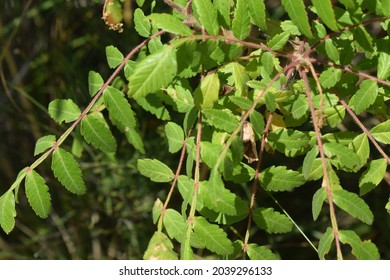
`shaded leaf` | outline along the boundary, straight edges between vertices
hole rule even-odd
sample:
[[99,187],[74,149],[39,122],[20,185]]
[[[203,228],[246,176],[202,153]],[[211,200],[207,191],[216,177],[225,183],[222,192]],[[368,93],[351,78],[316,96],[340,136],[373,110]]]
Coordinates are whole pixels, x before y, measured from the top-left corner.
[[340,54],[337,48],[334,44],[332,40],[330,39],[329,39],[325,41],[325,50],[328,57],[333,61],[337,63],[339,63],[340,58]]
[[117,147],[116,141],[109,128],[102,114],[100,113],[92,113],[83,118],[81,122],[81,133],[88,144],[92,144],[96,148],[106,153],[112,153],[116,151]]
[[213,73],[208,75],[202,80],[200,84],[197,88],[194,93],[194,100],[195,104],[198,108],[205,109],[212,108],[214,103],[218,98],[220,86],[220,82],[217,73]]
[[9,234],[13,229],[15,225],[16,210],[15,209],[15,200],[14,193],[9,190],[3,194],[0,198],[0,225],[4,231],[5,233]]
[[314,146],[306,155],[303,162],[302,171],[303,174],[305,179],[307,180],[312,172],[314,162],[317,156],[319,151],[317,146]]
[[49,193],[49,189],[44,180],[36,171],[32,170],[31,171],[27,171],[25,185],[26,195],[28,199],[29,204],[33,209],[36,214],[41,218],[47,218],[49,214],[51,206],[51,198]]
[[145,149],[144,146],[143,141],[140,134],[138,130],[130,128],[128,131],[125,131],[125,135],[129,143],[133,145],[135,149],[136,149],[143,154],[145,153]]
[[366,110],[368,107],[374,103],[378,95],[378,86],[376,81],[370,80],[369,79],[361,82],[359,88],[356,92],[351,98],[349,102],[349,106],[354,110],[356,114],[359,114]]
[[269,233],[286,233],[291,231],[293,227],[293,224],[287,216],[277,211],[272,208],[258,208],[253,211],[253,219],[258,226],[262,229]]
[[154,53],[149,55],[137,64],[129,80],[129,95],[135,99],[145,96],[150,93],[155,92],[161,88],[166,86],[170,83],[177,72],[177,62],[175,49],[171,46],[165,46]]
[[324,71],[320,74],[319,80],[323,88],[328,89],[333,87],[337,84],[336,83],[340,81],[342,75],[342,71],[343,70],[332,67],[330,67]]
[[213,252],[214,252],[220,255],[228,255],[232,253],[234,249],[233,244],[228,238],[226,232],[217,225],[211,224],[203,217],[194,217],[193,224],[194,231],[205,244],[206,248]]
[[324,151],[327,157],[331,158],[332,159],[331,163],[339,169],[344,169],[344,168],[348,170],[353,169],[359,164],[360,160],[359,156],[353,151],[347,147],[341,144],[337,143],[325,143],[324,146]]
[[147,96],[136,99],[136,102],[145,110],[153,114],[158,118],[162,120],[170,120],[170,115],[168,110],[163,103],[162,99],[157,95],[147,95]]
[[53,171],[54,175],[65,188],[72,193],[79,195],[83,195],[86,191],[86,187],[82,178],[81,170],[79,165],[72,154],[59,147],[53,152],[52,159],[52,165],[51,167]]
[[357,259],[362,260],[377,260],[381,259],[379,254],[378,249],[375,244],[374,244],[369,240],[365,241],[361,241],[360,237],[353,231],[349,230],[340,230],[339,233],[339,238],[342,243],[351,245],[352,249],[352,254],[356,256]]
[[328,227],[326,231],[322,237],[321,238],[319,242],[318,250],[318,254],[321,260],[323,260],[326,254],[330,251],[334,238],[333,229],[329,227]]
[[352,216],[358,219],[367,224],[371,225],[374,217],[373,214],[364,200],[360,198],[357,194],[349,192],[343,189],[339,189],[332,192],[333,198],[334,203],[339,207],[348,213]]
[[151,179],[152,181],[157,182],[169,182],[173,180],[174,176],[174,175],[171,169],[166,165],[160,161],[156,159],[139,159],[137,162],[137,167],[141,174]]
[[64,121],[66,123],[71,122],[77,120],[81,113],[81,112],[78,106],[70,99],[57,99],[50,102],[48,108],[49,115],[58,123],[60,124]]
[[314,222],[317,219],[322,209],[323,203],[324,203],[326,198],[327,198],[327,194],[325,188],[321,187],[323,188],[318,189],[313,196],[312,203],[312,214]]
[[38,139],[35,146],[34,152],[34,156],[38,155],[38,154],[42,153],[53,146],[54,145],[56,141],[56,137],[53,135],[47,135]]
[[260,246],[256,244],[248,244],[247,251],[248,257],[249,255],[250,260],[279,260],[280,258],[269,249],[265,246]]

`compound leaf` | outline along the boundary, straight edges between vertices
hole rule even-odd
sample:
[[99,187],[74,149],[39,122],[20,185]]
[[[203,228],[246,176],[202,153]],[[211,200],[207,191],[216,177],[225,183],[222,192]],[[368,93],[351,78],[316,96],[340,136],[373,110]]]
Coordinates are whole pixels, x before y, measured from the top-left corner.
[[352,216],[358,219],[367,224],[371,225],[374,217],[373,214],[364,200],[360,198],[357,194],[341,189],[333,191],[333,200],[336,205],[348,213]]
[[53,152],[52,159],[52,165],[51,167],[53,171],[54,175],[65,188],[72,193],[79,195],[86,193],[86,188],[83,180],[81,170],[79,165],[72,154],[59,147]]
[[36,171],[32,170],[27,172],[25,184],[26,195],[29,203],[37,215],[41,218],[47,218],[49,214],[51,206],[51,199],[48,186],[46,184],[44,180]]
[[226,232],[217,225],[215,224],[210,224],[204,217],[198,216],[200,217],[195,217],[193,223],[194,233],[198,235],[200,239],[204,242],[207,249],[220,255],[228,255],[232,253],[234,249],[233,244],[228,238]]
[[272,208],[258,208],[253,211],[253,219],[258,226],[262,229],[269,233],[286,233],[291,231],[293,227],[293,224],[287,216],[276,211]]
[[173,180],[174,176],[174,175],[171,169],[166,165],[160,161],[156,159],[139,159],[137,162],[137,167],[141,174],[151,179],[152,181],[157,182],[169,182]]
[[150,93],[154,93],[161,88],[166,86],[170,83],[177,72],[177,62],[175,49],[171,46],[165,46],[147,57],[137,64],[132,74],[129,78],[129,95],[135,99],[145,96]]
[[60,124],[64,121],[66,123],[74,121],[80,116],[81,112],[79,107],[70,99],[57,99],[50,102],[48,108],[49,115],[58,123]]
[[92,113],[83,118],[81,122],[81,133],[86,141],[91,144],[96,148],[106,153],[112,153],[116,151],[117,146],[116,141],[109,128],[102,114],[100,113]]
[[0,225],[4,231],[5,233],[9,234],[13,229],[15,225],[16,210],[15,209],[15,200],[14,193],[9,190],[1,196],[0,197]]

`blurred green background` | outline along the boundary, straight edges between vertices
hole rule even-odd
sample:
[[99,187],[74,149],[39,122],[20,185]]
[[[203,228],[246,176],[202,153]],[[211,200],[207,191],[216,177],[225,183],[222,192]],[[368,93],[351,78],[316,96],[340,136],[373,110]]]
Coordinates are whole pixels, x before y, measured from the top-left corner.
[[[36,140],[42,136],[49,134],[61,135],[68,126],[55,124],[47,113],[47,104],[57,98],[71,98],[83,109],[91,99],[88,93],[88,71],[93,70],[99,72],[105,80],[111,73],[105,59],[105,46],[114,45],[125,54],[142,40],[132,28],[132,11],[137,7],[135,1],[128,0],[124,2],[125,26],[123,34],[108,30],[102,19],[103,1],[71,0],[67,1],[57,0],[30,1],[0,0],[0,85],[0,194],[4,193],[14,181],[19,171],[34,161],[33,153]],[[46,180],[52,196],[53,208],[48,219],[42,220],[35,215],[26,200],[23,191],[19,195],[20,200],[17,209],[16,227],[8,236],[0,230],[0,259],[141,259],[150,238],[156,228],[152,223],[151,213],[152,205],[157,198],[164,200],[170,185],[155,184],[138,174],[135,168],[136,160],[140,157],[158,158],[174,169],[178,164],[177,156],[170,155],[167,151],[162,122],[157,120],[151,115],[135,107],[145,145],[146,155],[141,155],[129,145],[125,137],[114,129],[119,148],[115,158],[111,158],[85,145],[83,155],[79,159],[88,190],[86,195],[78,197],[69,193],[55,180],[50,169],[50,161],[43,162],[37,170]],[[353,229],[364,238],[371,238],[377,245],[383,258],[390,259],[390,243],[388,236],[390,229],[390,218],[383,208],[388,198],[388,185],[384,182],[377,189],[364,197],[376,215],[373,227],[363,225],[341,213],[341,228]],[[311,216],[311,198],[317,187],[318,183],[300,188],[300,192],[278,194],[279,201],[313,241],[317,241],[330,223],[325,207],[319,220],[314,223]],[[317,259],[316,254],[297,231],[284,235],[271,236],[254,229],[251,240],[261,245],[270,244],[270,248],[278,252],[285,259]],[[274,202],[261,191],[257,196],[259,205],[277,208]],[[268,7],[272,8],[273,15],[277,17],[282,15],[274,1],[268,1]],[[266,159],[267,165],[280,163],[281,158],[271,157]],[[236,230],[243,234],[246,226],[245,222],[237,225]],[[302,159],[286,159],[297,168]],[[63,146],[68,150],[72,149],[72,139],[68,139]],[[177,206],[174,198],[171,206],[180,209],[181,198],[177,197]],[[160,0],[155,10],[167,9]],[[150,11],[150,1],[145,1],[144,10]],[[357,178],[342,178],[356,183]],[[349,186],[355,192],[357,186]],[[232,234],[232,239],[238,238]]]

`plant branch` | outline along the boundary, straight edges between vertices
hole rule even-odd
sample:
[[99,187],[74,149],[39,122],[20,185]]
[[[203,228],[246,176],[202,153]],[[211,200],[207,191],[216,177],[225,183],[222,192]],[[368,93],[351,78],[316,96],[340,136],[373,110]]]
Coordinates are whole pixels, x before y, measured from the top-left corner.
[[337,259],[341,260],[343,258],[340,245],[338,225],[333,202],[333,198],[332,191],[330,185],[328,170],[321,135],[320,129],[317,123],[314,107],[311,96],[310,88],[307,76],[305,69],[299,69],[300,75],[304,82],[306,90],[306,93],[310,109],[311,115],[316,136],[317,140],[317,143],[321,158],[323,171],[324,174],[322,186],[323,188],[324,186],[327,193],[329,206],[330,210],[330,215],[333,232],[335,239],[337,254]]

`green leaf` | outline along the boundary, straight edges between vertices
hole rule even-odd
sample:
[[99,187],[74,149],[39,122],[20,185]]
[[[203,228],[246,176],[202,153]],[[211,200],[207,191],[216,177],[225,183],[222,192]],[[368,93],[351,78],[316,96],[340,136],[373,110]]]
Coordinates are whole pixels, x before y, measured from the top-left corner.
[[100,74],[94,71],[89,71],[88,80],[89,95],[94,96],[100,89],[103,86],[104,82],[104,81]]
[[282,33],[276,35],[268,42],[268,46],[273,50],[281,50],[287,42],[290,36],[290,33],[286,32],[282,32]]
[[38,154],[42,153],[48,149],[54,146],[54,145],[56,141],[56,137],[53,135],[47,135],[38,139],[35,146],[34,152],[34,156],[38,155]]
[[294,156],[304,153],[307,148],[309,148],[310,136],[309,134],[297,130],[291,129],[287,129],[283,128],[270,132],[267,138],[271,147],[276,150],[289,156]]
[[247,5],[246,4],[246,0],[237,0],[234,16],[232,23],[232,30],[235,37],[241,40],[243,40],[249,35],[250,29],[250,18]]
[[332,40],[330,39],[329,39],[325,41],[325,50],[327,55],[333,62],[338,63],[339,63],[340,59],[340,54],[337,48],[334,44]]
[[[186,227],[186,223],[185,220],[182,215],[176,211],[172,209],[167,209],[165,213],[164,212],[164,217],[163,222],[168,234],[170,238],[174,238],[181,243],[183,242]],[[200,240],[198,236],[193,232],[191,233],[190,242],[191,246],[197,248],[205,248],[205,243],[201,240]]]
[[200,148],[201,156],[202,161],[210,168],[214,167],[219,156],[223,148],[224,147],[220,144],[211,143],[207,141],[202,141],[201,144]]
[[159,219],[160,218],[163,207],[163,205],[162,201],[158,198],[157,198],[153,206],[152,213],[153,224],[156,224]]
[[177,109],[178,112],[182,113],[186,113],[190,111],[194,106],[194,102],[193,99],[192,94],[189,90],[177,85],[173,88],[171,87],[167,89],[167,92],[169,96],[171,96],[172,99],[176,105]]
[[206,122],[210,125],[215,127],[218,129],[231,133],[237,128],[239,123],[235,116],[234,116],[230,110],[208,109],[204,109],[203,113],[206,118]]
[[190,28],[182,23],[178,18],[170,14],[162,13],[154,13],[150,15],[149,14],[148,18],[151,19],[153,24],[158,28],[174,34],[186,36],[191,36],[192,32]]
[[349,192],[340,188],[332,193],[334,203],[339,207],[348,213],[352,216],[358,219],[367,224],[371,225],[374,217],[373,214],[364,200],[360,198],[357,194]]
[[354,138],[352,142],[348,145],[348,148],[352,150],[359,156],[360,160],[359,169],[367,162],[370,152],[370,148],[368,138],[364,133],[362,133]]
[[323,22],[333,31],[338,31],[337,23],[334,11],[333,10],[332,4],[331,0],[312,0],[313,5],[316,9],[317,13],[320,17]]
[[385,16],[390,17],[390,0],[382,0],[382,11]]
[[110,68],[116,68],[122,61],[124,57],[123,56],[123,55],[116,47],[112,46],[107,46],[106,49],[106,56],[108,64]]
[[233,72],[232,70],[234,80],[234,84],[236,88],[241,96],[246,96],[246,92],[247,88],[246,82],[249,80],[249,77],[244,66],[243,66],[237,62],[233,62],[231,63]]
[[148,37],[151,35],[151,26],[150,22],[146,16],[145,16],[143,11],[139,8],[137,8],[134,13],[134,26],[139,35],[140,35],[147,38]]
[[318,250],[318,254],[321,260],[324,260],[325,255],[330,251],[334,238],[333,229],[329,227],[328,227],[326,231],[322,237],[321,238],[319,242]]
[[272,208],[258,208],[253,211],[253,219],[257,225],[268,233],[286,233],[291,231],[293,227],[293,224],[287,216],[276,211]]
[[268,91],[264,96],[265,102],[267,108],[270,112],[274,112],[276,110],[277,106],[275,98],[275,96],[272,92]]
[[218,12],[218,20],[220,20],[223,26],[224,25],[226,27],[230,27],[230,16],[231,2],[226,2],[226,0],[213,0],[213,4],[216,8]]
[[153,114],[158,118],[162,120],[171,120],[170,115],[168,110],[163,103],[162,99],[157,95],[147,95],[147,96],[136,99],[136,102],[145,110]]
[[232,253],[234,249],[233,244],[227,237],[226,232],[215,224],[211,224],[203,217],[194,217],[193,224],[194,231],[205,244],[206,248],[213,252],[214,252],[220,255],[228,255]]
[[313,36],[311,32],[308,17],[305,9],[304,2],[303,0],[281,0],[282,4],[284,8],[288,14],[290,18],[303,34],[307,37],[312,38]]
[[352,254],[355,255],[358,260],[377,260],[381,259],[379,254],[378,249],[375,244],[374,244],[369,240],[365,241],[361,241],[360,237],[353,231],[349,230],[340,230],[339,233],[339,238],[342,243],[351,245],[352,249]]
[[314,222],[317,219],[322,209],[323,203],[324,203],[327,196],[327,194],[325,188],[321,187],[323,188],[318,189],[313,196],[312,203],[312,214]]
[[338,106],[330,107],[325,107],[324,112],[326,116],[326,122],[329,126],[334,127],[335,127],[342,122],[345,116],[345,110],[344,106],[340,105],[336,105]]
[[51,167],[53,171],[54,175],[65,188],[72,193],[79,195],[83,195],[86,191],[86,187],[82,178],[81,170],[79,165],[72,154],[59,147],[53,152],[52,159],[52,165]]
[[349,102],[349,106],[354,110],[356,114],[359,114],[366,110],[368,107],[374,103],[378,95],[378,86],[376,81],[371,80],[367,79],[369,80],[365,80],[360,84],[359,89],[352,97]]
[[152,181],[157,182],[169,182],[173,180],[174,179],[174,175],[171,169],[166,165],[160,161],[156,159],[139,159],[137,162],[137,168],[140,172],[143,175],[147,177]]
[[252,101],[244,97],[240,96],[229,96],[230,101],[231,101],[241,109],[246,110],[250,109],[252,105]]
[[302,185],[306,182],[302,174],[296,171],[289,170],[284,166],[272,166],[261,171],[259,180],[263,188],[268,191],[284,191],[293,189]]
[[130,128],[128,131],[125,131],[125,135],[129,143],[133,145],[135,149],[136,149],[143,154],[145,153],[145,151],[143,141],[138,130]]
[[175,153],[181,149],[183,145],[184,141],[184,133],[181,127],[175,123],[174,122],[170,122],[165,125],[165,133],[168,140],[169,148],[169,152],[174,153]]
[[254,111],[250,114],[249,119],[250,117],[250,122],[252,125],[252,127],[258,139],[261,139],[264,129],[265,125],[263,116],[258,112],[256,111]]
[[15,225],[16,210],[15,209],[15,200],[14,193],[10,190],[9,190],[3,194],[0,198],[0,225],[6,234],[9,234],[13,229]]
[[49,115],[58,123],[60,124],[64,121],[66,123],[71,122],[77,120],[81,113],[81,112],[78,106],[70,99],[57,99],[50,102],[48,108]]
[[374,50],[373,49],[373,39],[366,29],[362,26],[358,26],[358,27],[352,30],[352,32],[354,36],[354,43],[361,51],[366,53],[366,55],[371,55]]
[[387,163],[385,159],[379,159],[377,160],[372,160],[369,164],[367,169],[362,175],[359,180],[360,195],[363,195],[369,192],[375,188],[383,179],[385,175],[387,166]]
[[49,214],[51,206],[51,198],[49,193],[49,189],[44,180],[38,173],[33,170],[27,172],[25,184],[26,195],[28,199],[29,204],[33,209],[36,214],[41,218],[47,218]]
[[173,245],[171,241],[169,239],[164,233],[156,231],[149,242],[147,249],[144,254],[143,259],[146,260],[178,260],[178,256],[177,255],[173,250]]
[[292,103],[291,109],[291,113],[294,119],[299,119],[305,116],[309,110],[309,105],[306,96],[302,95],[304,94],[299,94],[294,97],[295,100]]
[[[178,177],[178,189],[184,201],[189,203],[190,204],[191,204],[194,191],[194,180],[184,175],[182,175]],[[204,206],[202,197],[198,197],[198,198],[196,202],[196,208],[199,212]],[[200,188],[203,188],[202,184],[204,183],[200,182]]]
[[[379,54],[378,63],[378,67],[377,74],[379,79],[386,80],[390,75],[390,54],[389,54],[385,52],[380,52]],[[390,0],[387,1],[390,3]]]
[[248,244],[247,251],[248,257],[249,255],[250,260],[279,260],[279,257],[276,255],[269,249],[265,246],[259,246],[256,244]]
[[195,105],[199,108],[203,109],[212,108],[214,104],[214,103],[218,98],[220,86],[220,83],[219,78],[217,73],[213,73],[208,75],[201,81],[200,86],[198,86],[194,93],[194,99]]
[[296,25],[290,20],[284,20],[280,25],[283,31],[290,33],[292,35],[300,36],[301,34],[301,33]]
[[370,130],[371,135],[378,141],[385,144],[390,144],[390,120],[389,120],[377,125]]
[[192,4],[197,13],[199,21],[208,33],[210,35],[218,35],[219,31],[219,25],[217,19],[217,11],[214,6],[210,0],[193,0]]
[[170,46],[165,46],[154,53],[149,55],[137,64],[129,80],[129,95],[135,99],[145,96],[150,93],[155,92],[161,88],[166,86],[170,83],[177,72],[177,66],[176,53],[174,48]]
[[328,89],[333,87],[337,84],[336,83],[340,81],[342,75],[342,71],[343,70],[332,67],[329,67],[328,69],[322,72],[319,78],[319,80],[323,88]]
[[307,180],[312,172],[314,162],[317,156],[319,151],[317,146],[314,146],[306,155],[303,162],[302,171],[304,178]]
[[115,120],[115,122],[121,130],[125,131],[131,128],[135,128],[136,124],[136,120],[135,119],[134,114],[129,103],[122,92],[119,90],[110,86],[105,89],[104,94],[104,101],[110,115],[110,118]]
[[93,113],[88,115],[82,119],[81,124],[81,133],[86,141],[91,144],[96,148],[106,153],[112,153],[116,151],[117,147],[116,141],[109,128],[102,114],[98,112],[99,113]]
[[259,29],[265,30],[267,29],[266,20],[266,8],[264,2],[264,0],[249,0],[245,2],[247,2],[249,13],[253,23],[257,26],[261,28]]
[[327,157],[332,159],[331,161],[334,166],[339,169],[344,169],[351,170],[353,169],[359,164],[360,160],[359,156],[350,149],[343,145],[338,143],[325,143],[324,146],[324,151]]

